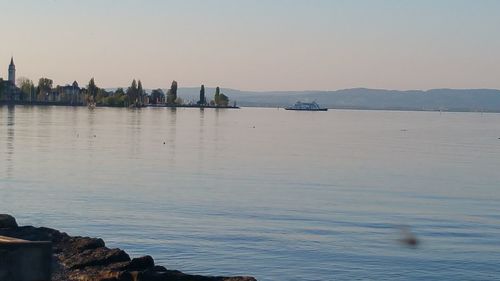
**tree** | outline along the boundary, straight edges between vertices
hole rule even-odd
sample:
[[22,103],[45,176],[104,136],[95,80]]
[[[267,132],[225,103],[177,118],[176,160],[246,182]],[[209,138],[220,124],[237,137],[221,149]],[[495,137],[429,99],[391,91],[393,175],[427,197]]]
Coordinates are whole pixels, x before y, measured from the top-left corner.
[[163,100],[164,102],[165,96],[164,91],[160,89],[156,89],[152,91],[151,96],[150,102],[151,104],[155,104],[162,103]]
[[99,89],[96,85],[94,79],[95,78],[91,78],[90,82],[89,80],[88,88],[87,86],[89,96],[92,97],[92,102],[96,103],[97,101],[97,95],[99,91]]
[[221,93],[219,96],[219,102],[218,106],[220,106],[227,107],[229,103],[229,99],[226,95]]
[[214,102],[216,106],[219,106],[220,98],[220,88],[218,87],[216,87],[216,89],[214,97]]
[[96,97],[96,101],[95,99],[96,104],[104,104],[105,106],[105,100],[111,95],[107,91],[101,88],[98,88],[98,91]]
[[18,85],[21,91],[21,100],[29,100],[31,101],[33,97],[34,89],[35,88],[33,83],[30,79],[23,77],[22,77],[18,79]]
[[177,97],[176,101],[175,99],[175,104],[178,105],[182,105],[184,102],[182,98],[181,97]]
[[198,102],[199,105],[205,105],[207,104],[205,94],[205,89],[204,85],[201,85],[200,94],[200,98]]
[[137,88],[137,84],[135,78],[132,82],[131,86],[127,89],[128,104],[131,105],[135,103],[138,89]]
[[141,81],[139,80],[138,79],[137,92],[137,98],[139,105],[143,105],[144,101],[143,99],[144,95],[144,92]]
[[177,88],[178,86],[176,81],[174,80],[171,85],[171,87],[168,92],[167,95],[167,104],[171,105],[175,104],[175,102],[177,99]]
[[102,104],[109,106],[118,107],[122,107],[126,106],[127,100],[127,96],[124,91],[123,88],[119,88],[111,95],[107,93],[106,94],[106,98],[105,96],[102,100]]
[[115,91],[114,95],[119,96],[125,95],[124,89],[123,88],[119,88]]
[[45,78],[40,78],[38,83],[37,90],[38,99],[41,100],[46,100],[46,98],[51,91],[52,89],[53,82],[51,79]]

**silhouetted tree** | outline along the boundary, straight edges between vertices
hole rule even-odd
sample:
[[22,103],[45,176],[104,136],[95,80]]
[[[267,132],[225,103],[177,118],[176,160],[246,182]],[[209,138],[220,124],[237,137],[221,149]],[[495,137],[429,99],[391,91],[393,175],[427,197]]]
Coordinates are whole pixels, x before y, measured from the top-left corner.
[[138,79],[137,92],[137,97],[138,103],[141,107],[144,103],[144,92],[141,81],[139,80]]
[[218,106],[220,106],[227,107],[229,103],[229,99],[225,94],[221,93],[219,96],[219,102]]
[[36,92],[37,91],[38,100],[46,100],[46,98],[51,91],[52,89],[53,82],[51,79],[45,78],[40,78],[38,84]]
[[178,86],[176,81],[174,80],[171,85],[171,87],[168,92],[167,95],[167,104],[171,105],[175,104],[175,103],[177,99],[177,88]]
[[216,89],[214,97],[214,102],[216,106],[219,106],[220,92],[220,88],[218,87],[216,87]]
[[138,91],[137,87],[137,83],[135,79],[134,78],[131,85],[127,90],[128,104],[130,105],[134,104],[137,98],[137,91]]
[[200,93],[200,97],[198,103],[200,105],[205,105],[207,104],[205,94],[205,89],[204,85],[201,85]]
[[152,91],[151,96],[150,103],[152,104],[156,104],[160,103],[165,99],[165,95],[162,89],[156,89]]
[[18,85],[20,89],[22,94],[21,97],[22,100],[32,100],[33,96],[34,88],[35,88],[33,83],[30,79],[23,77],[22,77],[18,79]]
[[88,88],[87,86],[89,96],[92,97],[92,101],[96,103],[97,103],[97,96],[99,89],[96,85],[94,79],[95,78],[91,78],[90,82],[89,80]]
[[125,95],[124,89],[122,88],[117,88],[114,94],[114,95],[118,96]]

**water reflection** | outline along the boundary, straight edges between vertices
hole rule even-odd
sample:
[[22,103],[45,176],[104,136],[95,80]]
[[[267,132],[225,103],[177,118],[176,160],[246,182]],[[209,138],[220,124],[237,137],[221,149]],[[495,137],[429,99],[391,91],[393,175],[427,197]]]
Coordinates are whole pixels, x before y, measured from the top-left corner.
[[[135,256],[152,254],[159,263],[194,273],[217,274],[252,274],[263,280],[328,280],[332,276],[339,276],[339,280],[363,279],[369,276],[375,280],[387,278],[387,272],[411,280],[421,280],[433,275],[440,280],[471,280],[496,275],[500,255],[494,246],[500,244],[498,191],[500,156],[498,128],[500,115],[446,114],[436,121],[436,113],[408,112],[330,111],[324,114],[305,114],[272,109],[213,110],[173,109],[158,108],[141,110],[98,108],[92,111],[82,107],[73,115],[73,108],[52,107],[0,107],[0,205],[3,210],[23,218],[22,223],[51,226],[75,235],[100,236],[112,247],[123,247]],[[416,230],[415,235],[422,242],[416,252],[402,247],[392,241],[393,221],[402,221]],[[436,263],[443,268],[463,267],[462,276],[449,276],[447,271],[435,270]],[[409,129],[402,135],[400,128]],[[9,170],[9,180],[4,173]]]
[[204,161],[204,153],[205,149],[204,142],[204,138],[205,118],[205,110],[204,108],[200,108],[199,113],[199,122],[198,143],[198,159],[197,164],[198,174],[202,173],[203,169],[204,169],[203,165]]
[[8,106],[7,115],[7,140],[6,144],[7,144],[6,168],[6,172],[7,178],[11,179],[14,171],[14,163],[15,147],[14,143],[15,135],[15,107],[13,106]]
[[217,109],[215,109],[215,120],[214,125],[215,123],[214,130],[214,142],[215,150],[214,148],[215,154],[216,155],[217,155],[219,151],[220,136],[219,133],[219,117],[220,111],[217,107]]
[[94,151],[94,144],[96,136],[95,126],[97,110],[95,109],[89,108],[88,111],[87,120],[88,126],[88,130],[87,134],[88,134],[87,144],[87,148],[90,154],[92,155]]
[[131,127],[130,134],[130,139],[132,148],[131,149],[133,155],[140,155],[142,152],[141,145],[142,131],[141,133],[142,123],[142,116],[144,113],[139,109],[133,108],[135,109],[129,109],[129,114],[126,116],[128,117],[127,124]]
[[176,166],[176,150],[177,134],[176,136],[177,130],[177,108],[168,108],[167,110],[169,119],[168,124],[169,129],[167,138],[168,148],[168,165],[172,168]]

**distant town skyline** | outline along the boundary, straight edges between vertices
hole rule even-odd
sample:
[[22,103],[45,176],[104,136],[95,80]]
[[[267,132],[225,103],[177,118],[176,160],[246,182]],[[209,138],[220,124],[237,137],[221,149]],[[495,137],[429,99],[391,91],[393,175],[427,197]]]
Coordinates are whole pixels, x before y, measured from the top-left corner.
[[0,0],[3,12],[0,18],[3,39],[0,45],[0,78],[7,79],[10,60],[13,55],[17,70],[16,76],[30,78],[36,83],[41,76],[53,79],[55,84],[70,84],[75,80],[83,86],[93,77],[101,88],[127,87],[133,79],[140,79],[146,88],[168,88],[172,80],[177,80],[180,87],[195,87],[201,85],[256,91],[283,90],[331,90],[360,87],[404,90],[409,89],[453,88],[500,88],[500,5],[500,1],[490,0],[393,1],[373,0],[336,1],[332,0],[287,0],[265,1],[234,0],[134,1],[72,1]]

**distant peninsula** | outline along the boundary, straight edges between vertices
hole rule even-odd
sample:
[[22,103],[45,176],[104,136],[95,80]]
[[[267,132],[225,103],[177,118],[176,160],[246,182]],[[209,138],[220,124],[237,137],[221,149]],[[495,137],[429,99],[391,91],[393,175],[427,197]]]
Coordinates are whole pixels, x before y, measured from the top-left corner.
[[178,84],[175,80],[171,83],[171,87],[165,92],[161,89],[155,89],[147,92],[143,87],[141,80],[134,79],[128,88],[117,88],[113,90],[105,89],[97,86],[94,78],[91,78],[85,87],[80,87],[77,81],[71,83],[63,86],[60,85],[54,86],[52,79],[43,77],[38,80],[37,86],[28,78],[23,77],[16,79],[16,67],[12,56],[8,69],[8,80],[0,79],[0,104],[41,105],[59,105],[82,106],[94,107],[98,106],[121,107],[130,107],[137,108],[149,106],[182,107],[211,108],[238,108],[234,100],[230,106],[230,99],[226,94],[222,93],[219,87],[215,87],[213,99],[207,98],[205,91],[205,86],[201,85],[199,92],[199,97],[191,100],[184,100],[178,93]]
[[[243,91],[234,89],[217,87],[213,88],[203,86],[197,87],[178,87],[178,83],[174,80],[168,89],[148,89],[143,86],[140,80],[133,80],[129,87],[107,88],[98,87],[93,77],[85,86],[80,86],[77,81],[63,86],[59,85],[53,86],[53,80],[46,78],[40,78],[36,86],[30,79],[23,77],[16,79],[16,69],[13,58],[11,58],[7,80],[0,78],[0,104],[48,105],[128,107],[136,108],[152,106],[156,107],[223,108],[240,108],[236,105],[251,107],[286,107],[298,101],[309,102],[315,101],[323,107],[334,109],[434,111],[477,112],[500,112],[500,89],[460,89],[396,90],[357,88],[328,91]],[[209,93],[213,93],[213,98],[208,98]]]

